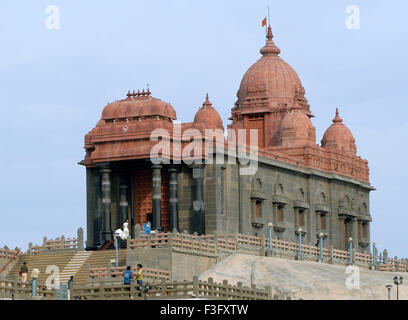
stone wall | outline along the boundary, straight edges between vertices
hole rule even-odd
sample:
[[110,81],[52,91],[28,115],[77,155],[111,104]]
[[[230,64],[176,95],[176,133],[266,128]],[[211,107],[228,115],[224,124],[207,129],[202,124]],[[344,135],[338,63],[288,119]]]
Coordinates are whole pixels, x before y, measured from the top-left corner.
[[191,215],[193,211],[192,205],[193,183],[192,174],[190,169],[182,165],[178,174],[178,206],[179,230],[186,231],[193,234],[192,226]]
[[171,271],[172,269],[172,252],[171,248],[166,247],[162,248],[139,248],[135,250],[127,250],[126,257],[126,265],[135,265],[141,263],[144,267],[148,268],[152,268]]
[[131,250],[127,250],[126,263],[128,265],[134,265],[141,263],[146,268],[151,268],[171,271],[171,281],[183,281],[199,275],[216,264],[216,257],[210,257],[192,253],[178,252],[169,247],[165,247],[163,248],[140,248]]
[[[239,175],[239,165],[235,164],[219,165],[207,164],[205,170],[205,199],[206,233],[212,234],[216,230],[220,232],[238,232],[251,235],[268,235],[268,223],[272,222],[274,226],[274,238],[290,241],[297,241],[299,228],[302,228],[303,238],[304,243],[312,245],[317,244],[319,232],[323,233],[325,238],[324,243],[325,248],[331,245],[337,249],[347,249],[349,236],[353,238],[353,247],[362,252],[368,252],[370,240],[369,225],[371,218],[369,212],[369,192],[373,189],[370,185],[351,178],[312,169],[306,169],[289,164],[269,159],[260,158],[257,172],[252,176]],[[277,221],[277,206],[282,206],[281,211],[283,217],[282,221]],[[258,202],[262,212],[260,216],[256,218],[255,207]],[[303,223],[298,223],[298,212],[303,212]],[[344,232],[344,220],[347,224],[347,233]],[[363,222],[366,226],[365,233],[361,230]],[[324,227],[320,228],[320,216]]]

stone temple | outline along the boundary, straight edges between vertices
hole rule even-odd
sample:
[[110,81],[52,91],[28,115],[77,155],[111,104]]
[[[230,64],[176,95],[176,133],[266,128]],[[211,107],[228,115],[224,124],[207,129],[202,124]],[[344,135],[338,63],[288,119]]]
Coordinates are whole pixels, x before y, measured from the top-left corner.
[[[229,233],[237,232],[250,235],[268,235],[271,227],[274,238],[296,242],[300,231],[305,244],[314,245],[323,233],[325,247],[332,246],[337,249],[348,249],[350,237],[357,251],[369,252],[370,226],[369,193],[373,189],[369,182],[368,162],[357,155],[355,139],[336,110],[332,125],[325,132],[320,145],[316,143],[315,128],[311,122],[312,114],[301,82],[295,71],[279,57],[280,49],[274,44],[272,32],[269,26],[265,46],[260,50],[261,56],[244,75],[237,93],[237,100],[231,111],[230,123],[225,130],[221,117],[207,98],[191,123],[178,123],[175,108],[168,103],[153,97],[150,91],[129,91],[125,99],[108,104],[103,110],[101,118],[85,138],[86,157],[81,163],[86,167],[87,193],[87,249],[96,249],[112,239],[113,233],[128,217],[131,234],[135,236],[135,229],[148,220],[152,222],[152,229],[167,232],[175,229],[200,234]],[[251,174],[242,174],[242,169],[250,165],[242,160],[228,142],[238,140],[239,148],[250,151],[251,129],[256,129],[257,155],[257,169]],[[155,158],[150,154],[160,145],[170,148],[162,147]],[[152,132],[169,132],[152,139]],[[244,132],[244,139],[232,139],[239,136],[239,132]],[[190,155],[190,160],[185,162],[184,154]],[[210,129],[219,134],[209,135]]]

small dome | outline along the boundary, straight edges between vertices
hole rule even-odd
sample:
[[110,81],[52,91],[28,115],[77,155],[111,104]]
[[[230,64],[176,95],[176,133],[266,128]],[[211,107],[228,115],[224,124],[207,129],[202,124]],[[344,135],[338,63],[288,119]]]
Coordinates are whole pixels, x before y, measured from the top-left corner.
[[161,100],[151,97],[149,89],[146,93],[143,89],[142,93],[133,91],[133,93],[128,92],[127,99],[114,102],[107,105],[102,112],[102,119],[107,120],[137,117],[148,117],[157,116],[174,120],[176,119],[176,113],[173,107],[169,104]]
[[323,148],[331,149],[334,150],[343,151],[351,153],[355,155],[357,151],[356,147],[355,140],[351,132],[342,122],[342,120],[339,115],[338,109],[336,109],[336,115],[334,119],[333,118],[333,123],[326,131],[321,142]]
[[206,96],[206,100],[196,114],[194,120],[194,126],[197,127],[197,126],[201,127],[205,129],[214,129],[212,130],[219,129],[224,130],[223,123],[221,118],[219,114],[212,106],[211,102],[209,101],[208,94]]
[[282,146],[292,147],[297,146],[315,145],[316,143],[315,127],[313,125],[310,119],[300,108],[296,108],[286,114],[281,123],[280,132],[281,138],[281,142]]

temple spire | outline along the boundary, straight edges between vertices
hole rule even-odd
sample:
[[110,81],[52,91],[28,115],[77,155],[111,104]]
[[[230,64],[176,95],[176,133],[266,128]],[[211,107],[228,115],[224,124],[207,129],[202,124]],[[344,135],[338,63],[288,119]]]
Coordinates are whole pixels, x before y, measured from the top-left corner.
[[203,107],[211,107],[212,105],[212,104],[209,100],[209,96],[207,92],[206,97],[206,99],[204,103],[203,102]]
[[332,121],[334,122],[332,123],[341,123],[343,121],[341,117],[340,118],[338,108],[336,108],[336,112],[335,117]]
[[270,25],[269,23],[268,30],[266,37],[267,39],[266,44],[260,51],[260,53],[264,56],[277,56],[281,52],[279,48],[275,45],[272,39],[273,39],[273,37],[272,30]]
[[267,41],[272,41],[273,36],[270,24],[268,27],[267,37]]

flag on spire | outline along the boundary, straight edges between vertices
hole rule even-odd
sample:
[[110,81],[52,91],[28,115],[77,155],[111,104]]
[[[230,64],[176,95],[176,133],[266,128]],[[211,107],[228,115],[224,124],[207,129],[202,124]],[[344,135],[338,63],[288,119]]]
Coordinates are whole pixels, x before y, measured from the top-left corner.
[[262,21],[262,27],[265,27],[267,23],[267,21],[266,16]]

